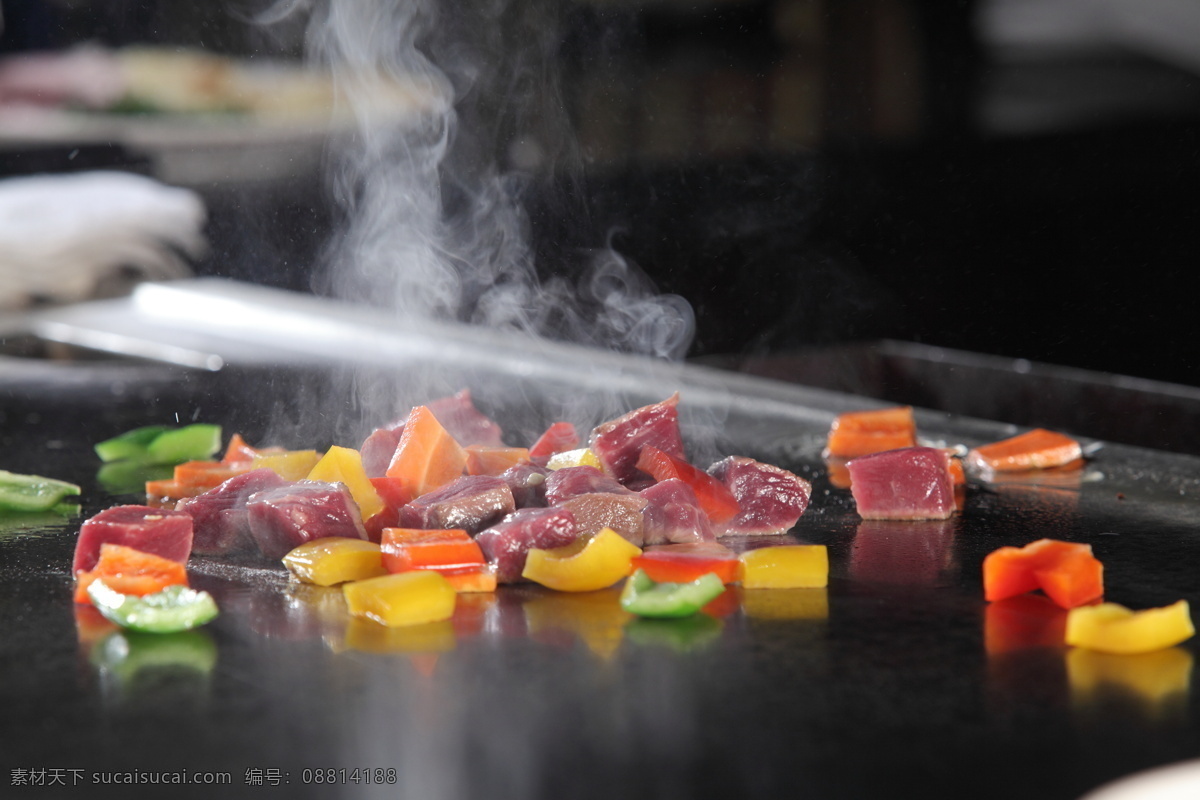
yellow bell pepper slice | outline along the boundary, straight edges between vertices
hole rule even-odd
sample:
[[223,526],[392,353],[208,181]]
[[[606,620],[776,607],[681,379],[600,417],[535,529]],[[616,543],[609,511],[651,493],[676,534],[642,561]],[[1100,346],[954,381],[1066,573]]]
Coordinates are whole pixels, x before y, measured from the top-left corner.
[[588,448],[581,448],[555,454],[551,456],[546,465],[548,469],[555,470],[569,467],[586,466],[592,466],[598,469],[602,469],[601,461],[595,453]]
[[388,571],[383,565],[380,545],[366,540],[337,537],[331,537],[311,541],[294,548],[282,559],[286,568],[301,581],[321,586],[327,586],[386,575]]
[[1103,603],[1091,606],[1081,606],[1069,610],[1066,626],[1066,644],[1109,653],[1124,654],[1146,653],[1171,647],[1190,638],[1195,632],[1187,601],[1181,600],[1171,605],[1161,608],[1133,611],[1116,603]]
[[743,588],[749,589],[768,588],[821,588],[827,586],[829,569],[827,549],[825,545],[784,545],[759,548],[742,553],[738,558],[741,564],[740,577]]
[[259,453],[254,455],[251,461],[250,469],[270,468],[286,480],[297,481],[305,478],[321,457],[316,450],[296,450],[279,453]]
[[605,528],[589,538],[582,538],[564,547],[546,550],[533,548],[528,553],[522,577],[559,591],[574,592],[594,591],[608,587],[629,575],[633,558],[641,553],[641,549],[626,540],[610,528]]
[[452,585],[440,574],[427,570],[417,570],[347,583],[342,588],[350,613],[355,616],[366,617],[389,627],[395,627],[447,620],[453,615],[457,594]]
[[310,480],[329,482],[341,482],[346,486],[359,508],[364,521],[369,520],[385,508],[385,504],[365,473],[359,451],[349,448],[333,446],[326,453],[312,468],[306,477]]

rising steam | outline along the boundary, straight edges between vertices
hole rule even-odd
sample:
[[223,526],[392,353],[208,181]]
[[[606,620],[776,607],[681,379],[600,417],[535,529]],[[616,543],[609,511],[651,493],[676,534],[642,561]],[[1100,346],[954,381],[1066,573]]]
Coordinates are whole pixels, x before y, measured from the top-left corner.
[[[341,101],[357,122],[356,130],[334,148],[332,187],[345,223],[330,247],[318,291],[395,310],[404,317],[447,319],[661,358],[682,359],[692,341],[693,311],[683,297],[657,294],[651,280],[604,242],[605,231],[592,252],[543,253],[536,264],[523,197],[530,190],[579,185],[582,170],[556,66],[562,37],[559,3],[495,0],[467,3],[450,0],[294,0],[276,4],[264,19],[277,20],[307,14],[309,56],[333,74]],[[584,225],[587,209],[577,202],[574,211]],[[564,198],[582,193],[562,191]]]

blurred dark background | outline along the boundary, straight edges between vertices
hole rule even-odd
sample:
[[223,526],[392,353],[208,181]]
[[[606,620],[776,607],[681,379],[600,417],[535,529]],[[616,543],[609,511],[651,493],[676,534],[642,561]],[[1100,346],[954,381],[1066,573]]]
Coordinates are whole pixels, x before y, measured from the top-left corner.
[[[442,9],[463,31],[484,5],[497,24],[478,43],[512,92],[525,91],[534,113],[515,114],[493,95],[475,92],[462,101],[463,125],[482,124],[499,133],[489,158],[532,176],[520,185],[541,270],[553,272],[582,249],[611,244],[665,290],[689,298],[699,321],[692,356],[763,355],[881,339],[895,339],[1200,386],[1196,316],[1200,157],[1200,16],[1169,4],[1022,0],[709,0],[705,2],[582,0],[570,3],[468,4],[473,11]],[[190,172],[187,182],[208,201],[211,250],[197,272],[311,291],[313,266],[339,220],[323,172],[327,154],[292,173],[259,178],[215,166],[211,181]],[[299,58],[305,41],[300,23],[263,27],[250,21],[262,3],[188,4],[161,1],[4,0],[3,52],[46,50],[90,42],[116,47],[140,43],[189,46],[243,58]],[[154,156],[122,142],[90,143],[68,163],[62,147],[0,141],[0,169],[8,174],[120,163],[155,174]],[[557,114],[567,120],[574,138],[565,150],[558,142]],[[431,35],[425,42],[435,59],[455,44]]]

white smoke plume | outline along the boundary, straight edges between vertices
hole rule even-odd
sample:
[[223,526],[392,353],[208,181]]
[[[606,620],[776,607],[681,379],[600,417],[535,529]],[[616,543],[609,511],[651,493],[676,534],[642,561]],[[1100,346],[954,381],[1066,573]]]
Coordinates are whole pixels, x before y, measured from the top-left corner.
[[658,294],[646,275],[607,245],[605,231],[589,253],[542,247],[536,264],[523,197],[532,190],[561,194],[566,212],[578,214],[580,226],[588,224],[586,203],[580,201],[583,162],[578,155],[557,64],[561,42],[561,4],[547,0],[291,0],[275,4],[262,19],[274,22],[306,14],[309,58],[333,72],[339,95],[357,121],[356,131],[339,141],[331,154],[333,195],[344,215],[344,226],[329,248],[319,292],[392,309],[404,317],[447,319],[660,358],[679,359],[686,355],[695,328],[692,308],[682,297]]

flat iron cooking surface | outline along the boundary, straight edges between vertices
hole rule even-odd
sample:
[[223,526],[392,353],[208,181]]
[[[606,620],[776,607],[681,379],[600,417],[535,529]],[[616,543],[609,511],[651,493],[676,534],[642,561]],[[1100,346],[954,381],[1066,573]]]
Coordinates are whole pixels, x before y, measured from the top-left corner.
[[[1098,449],[1086,470],[1063,479],[970,487],[962,513],[948,522],[879,524],[859,521],[848,494],[830,487],[818,452],[835,411],[869,405],[861,399],[691,368],[611,374],[597,366],[592,381],[458,365],[415,353],[392,369],[385,389],[405,404],[466,386],[516,443],[565,413],[582,426],[680,389],[685,438],[697,462],[735,452],[779,463],[814,481],[813,503],[786,540],[829,545],[832,570],[828,590],[732,592],[713,614],[672,622],[637,621],[619,612],[614,591],[565,596],[530,587],[504,587],[494,595],[463,595],[452,622],[396,631],[346,618],[338,591],[296,585],[277,569],[196,558],[190,570],[193,585],[216,594],[223,614],[205,629],[169,638],[111,634],[92,626],[72,605],[69,566],[79,521],[107,506],[141,499],[104,488],[91,447],[99,439],[139,424],[203,419],[245,434],[251,442],[292,446],[348,444],[392,410],[359,414],[350,376],[319,370],[228,369],[159,382],[151,396],[101,384],[54,392],[6,387],[2,441],[5,468],[74,480],[84,485],[84,513],[73,520],[0,521],[0,647],[6,772],[11,784],[40,769],[80,791],[162,796],[149,780],[184,780],[179,796],[211,797],[204,780],[229,780],[221,791],[236,796],[466,798],[604,797],[713,798],[1074,798],[1120,775],[1196,756],[1200,741],[1193,671],[1196,642],[1151,657],[1102,657],[1057,646],[1019,647],[1055,617],[1040,608],[1007,619],[981,600],[980,562],[991,549],[1047,537],[1089,542],[1106,567],[1107,598],[1139,609],[1185,599],[1200,605],[1200,459],[1113,445]],[[1010,426],[919,411],[920,432],[929,439],[970,445],[1012,434]],[[113,772],[142,785],[103,785]]]

